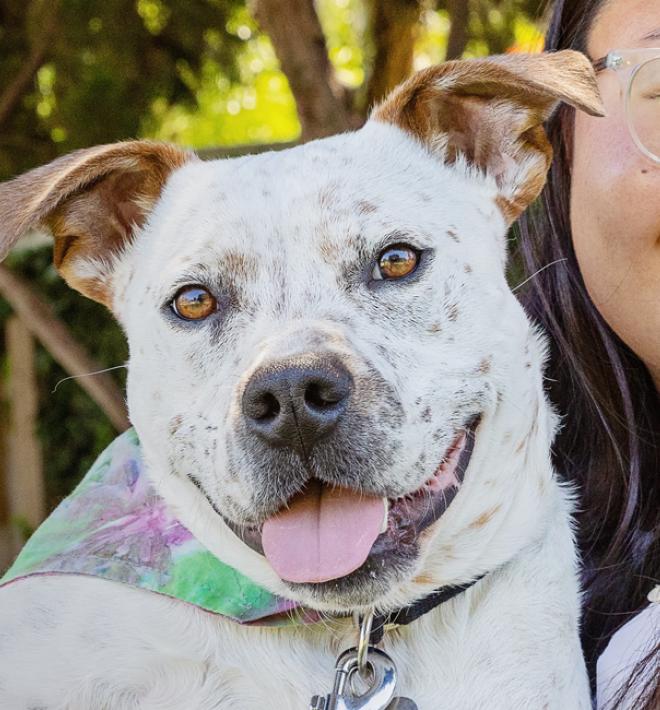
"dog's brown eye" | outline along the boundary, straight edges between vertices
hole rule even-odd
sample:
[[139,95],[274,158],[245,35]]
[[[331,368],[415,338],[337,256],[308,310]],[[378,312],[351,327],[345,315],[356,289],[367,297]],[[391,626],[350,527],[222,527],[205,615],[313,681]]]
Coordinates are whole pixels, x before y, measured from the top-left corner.
[[200,286],[186,286],[179,290],[172,301],[172,307],[175,313],[180,317],[189,320],[201,320],[211,315],[217,308],[217,302],[214,296],[206,289]]
[[380,254],[373,276],[377,279],[396,279],[404,277],[410,274],[416,269],[419,259],[419,255],[417,251],[408,245],[402,244],[389,247]]

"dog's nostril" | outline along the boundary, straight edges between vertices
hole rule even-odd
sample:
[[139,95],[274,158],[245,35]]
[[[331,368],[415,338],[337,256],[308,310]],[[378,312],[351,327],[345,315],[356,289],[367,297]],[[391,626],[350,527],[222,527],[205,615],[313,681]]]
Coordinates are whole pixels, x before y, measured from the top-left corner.
[[255,401],[250,414],[255,420],[268,420],[275,419],[278,415],[280,411],[280,404],[275,395],[269,392],[265,392],[257,401]]
[[267,387],[260,387],[257,382],[257,386],[249,387],[243,398],[242,407],[244,415],[251,420],[263,424],[268,424],[277,419],[280,414],[281,408],[281,404],[276,392]]
[[321,409],[331,408],[335,406],[345,398],[346,392],[341,392],[330,384],[318,382],[312,382],[307,387],[304,394],[304,400],[307,405]]

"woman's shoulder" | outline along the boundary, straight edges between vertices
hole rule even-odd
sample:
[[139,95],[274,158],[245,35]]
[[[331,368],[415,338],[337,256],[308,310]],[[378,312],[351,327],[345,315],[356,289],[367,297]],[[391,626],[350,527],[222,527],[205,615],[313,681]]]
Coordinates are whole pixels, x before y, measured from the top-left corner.
[[[655,589],[650,598],[658,597],[657,603],[652,603],[623,626],[614,634],[605,650],[597,661],[597,706],[599,710],[607,710],[615,707],[619,710],[633,710],[636,695],[653,678],[658,678],[660,658],[660,588]],[[620,700],[613,704],[621,688],[632,679],[634,689],[629,700]],[[652,655],[638,674],[634,673],[637,663]]]

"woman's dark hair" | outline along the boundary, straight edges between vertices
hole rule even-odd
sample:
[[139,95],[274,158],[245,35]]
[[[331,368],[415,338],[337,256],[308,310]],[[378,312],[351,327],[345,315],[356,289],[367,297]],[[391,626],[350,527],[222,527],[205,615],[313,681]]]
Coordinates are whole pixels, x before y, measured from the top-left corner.
[[[552,345],[547,380],[549,395],[563,416],[563,425],[554,446],[554,461],[561,476],[577,484],[579,492],[578,533],[584,568],[583,646],[593,688],[597,659],[616,630],[646,605],[646,596],[660,576],[660,396],[646,367],[609,327],[589,297],[579,269],[572,242],[569,216],[574,109],[563,105],[545,125],[555,153],[547,183],[538,202],[519,220],[519,251],[529,279],[521,298],[529,314],[545,328]],[[607,0],[556,0],[546,38],[546,50],[575,49],[585,52],[589,30]],[[660,690],[656,676],[634,703],[634,708],[660,708]],[[660,649],[655,650],[647,664],[660,660]],[[627,690],[633,692],[633,673]]]

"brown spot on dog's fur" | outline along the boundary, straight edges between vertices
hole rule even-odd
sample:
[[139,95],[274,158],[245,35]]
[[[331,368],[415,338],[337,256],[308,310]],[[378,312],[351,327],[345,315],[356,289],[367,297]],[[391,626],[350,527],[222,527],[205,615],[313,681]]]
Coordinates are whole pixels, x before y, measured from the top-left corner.
[[527,443],[529,437],[525,437],[519,444],[515,449],[515,453],[520,453],[523,449]]
[[364,215],[373,213],[377,211],[377,207],[372,203],[366,200],[361,200],[356,203],[356,208],[359,214]]
[[436,333],[441,332],[442,328],[441,324],[437,323],[433,323],[428,327],[427,332],[432,333]]
[[461,241],[459,236],[458,235],[456,228],[452,227],[447,230],[447,235],[454,241],[458,243]]
[[326,262],[332,262],[336,261],[337,255],[337,247],[333,240],[327,239],[323,239],[319,245],[319,250],[321,254]]
[[472,265],[465,263],[463,269],[466,274],[471,273],[472,273],[473,270],[471,266]]
[[486,357],[482,359],[477,368],[477,373],[482,374],[487,374],[490,372],[492,365],[492,357]]
[[498,505],[493,508],[483,513],[471,523],[468,527],[474,529],[482,527],[486,525],[494,516],[500,509],[502,505]]
[[176,415],[170,419],[168,428],[170,436],[174,436],[178,431],[183,421],[183,415]]
[[256,256],[242,251],[234,250],[230,250],[222,253],[222,264],[229,274],[238,276],[242,279],[256,279],[258,272],[258,260]]
[[431,406],[426,406],[421,415],[421,417],[422,421],[426,422],[430,422],[432,417],[432,411],[430,407]]
[[421,574],[412,579],[413,583],[422,585],[426,585],[433,584],[434,580],[429,575]]
[[447,316],[450,321],[455,322],[459,315],[459,308],[457,303],[452,303],[448,309]]

